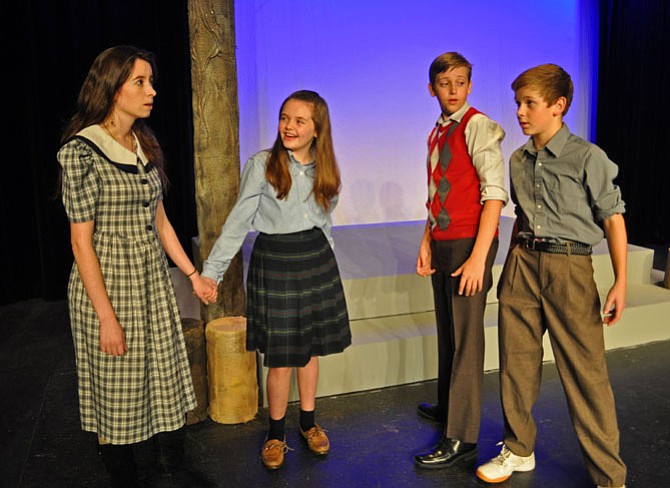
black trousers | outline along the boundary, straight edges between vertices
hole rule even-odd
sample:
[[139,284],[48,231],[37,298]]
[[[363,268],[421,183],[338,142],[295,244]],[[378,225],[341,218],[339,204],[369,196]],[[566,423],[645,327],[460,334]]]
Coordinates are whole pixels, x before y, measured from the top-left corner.
[[487,256],[484,277],[483,290],[470,297],[458,295],[460,277],[449,276],[464,263],[471,254],[475,238],[446,241],[431,241],[432,266],[436,271],[432,276],[432,280],[437,327],[438,351],[438,404],[446,413],[444,436],[470,443],[476,443],[479,436],[484,356],[484,315],[487,293],[492,285],[492,268],[498,248],[497,237],[493,242]]

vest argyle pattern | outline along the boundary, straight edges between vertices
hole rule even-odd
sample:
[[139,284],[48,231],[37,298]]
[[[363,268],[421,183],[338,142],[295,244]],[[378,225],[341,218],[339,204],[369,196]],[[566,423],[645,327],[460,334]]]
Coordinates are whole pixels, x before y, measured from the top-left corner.
[[436,240],[449,240],[476,237],[482,208],[481,200],[480,182],[468,151],[465,139],[465,130],[471,117],[480,112],[471,107],[459,121],[441,119],[431,133],[428,142],[429,155],[428,160],[428,185],[429,199],[427,203],[432,238]]

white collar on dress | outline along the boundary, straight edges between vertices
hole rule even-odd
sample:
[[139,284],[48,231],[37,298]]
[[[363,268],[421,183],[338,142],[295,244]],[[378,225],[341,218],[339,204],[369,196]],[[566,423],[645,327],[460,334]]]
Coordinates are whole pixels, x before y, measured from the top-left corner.
[[94,143],[101,152],[111,161],[117,164],[131,166],[137,166],[138,158],[145,167],[149,163],[148,159],[144,153],[136,135],[132,133],[137,150],[136,154],[126,148],[105,131],[100,125],[93,125],[83,129],[75,135],[80,136]]

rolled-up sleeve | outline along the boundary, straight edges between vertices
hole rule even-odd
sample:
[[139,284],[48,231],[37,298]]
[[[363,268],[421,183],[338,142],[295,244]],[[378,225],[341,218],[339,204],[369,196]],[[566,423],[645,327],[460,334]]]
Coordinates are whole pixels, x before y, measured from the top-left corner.
[[469,121],[465,131],[466,143],[480,182],[481,203],[487,200],[500,200],[506,204],[509,198],[504,179],[505,165],[501,149],[501,143],[505,136],[503,129],[495,122],[482,114],[475,114]]
[[622,197],[620,189],[613,181],[616,177],[618,173],[618,166],[608,158],[604,151],[596,146],[592,145],[585,161],[585,186],[588,192],[594,216],[597,221],[603,221],[616,214],[623,214],[625,211],[625,204]]

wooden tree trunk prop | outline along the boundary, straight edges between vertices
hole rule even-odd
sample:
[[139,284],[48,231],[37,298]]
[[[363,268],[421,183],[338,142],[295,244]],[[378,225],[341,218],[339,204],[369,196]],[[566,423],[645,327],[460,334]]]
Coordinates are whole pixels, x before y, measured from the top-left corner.
[[206,334],[207,350],[207,365],[209,376],[209,414],[212,420],[225,424],[234,424],[247,422],[253,419],[258,411],[258,390],[256,364],[256,354],[246,350],[246,319],[242,317],[225,317],[214,320],[207,324]]
[[[188,5],[190,35],[196,200],[199,243],[194,253],[199,268],[211,249],[237,198],[240,180],[239,141],[239,116],[235,51],[234,0],[189,0]],[[219,288],[218,303],[201,308],[206,327],[205,334],[207,338],[217,336],[217,342],[207,345],[207,360],[209,395],[211,401],[209,413],[228,423],[246,422],[255,416],[258,407],[255,354],[244,351],[244,329],[235,328],[235,320],[230,331],[226,330],[226,325],[217,326],[217,320],[234,316],[243,321],[244,306],[243,273],[241,253],[237,254],[227,271]],[[231,387],[230,378],[232,370],[235,379],[244,378],[244,388]],[[237,348],[214,347],[228,344],[227,339],[232,334]],[[213,406],[217,407],[216,413],[211,410]],[[210,348],[215,354],[209,355]]]
[[[222,226],[235,203],[238,194],[240,177],[239,146],[239,115],[235,51],[234,0],[188,0],[191,58],[195,180],[199,248],[195,250],[195,258],[199,267],[210,251]],[[219,317],[240,315],[244,313],[243,271],[241,255],[237,254],[220,285],[218,303],[203,307],[203,320],[207,323]]]
[[207,368],[207,359],[205,337],[205,328],[202,320],[187,318],[181,319],[185,343],[188,356],[194,391],[197,402],[197,406],[186,414],[187,424],[191,425],[206,420],[208,415],[208,391]]

